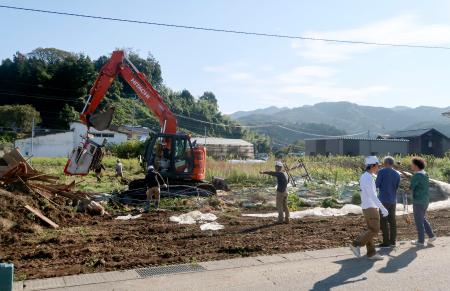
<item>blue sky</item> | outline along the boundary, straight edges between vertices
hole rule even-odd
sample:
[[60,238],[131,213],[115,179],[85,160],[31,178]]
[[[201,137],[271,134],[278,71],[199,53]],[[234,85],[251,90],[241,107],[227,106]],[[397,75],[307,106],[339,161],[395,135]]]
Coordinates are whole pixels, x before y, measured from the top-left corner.
[[[144,56],[151,52],[161,64],[165,83],[174,90],[188,89],[197,97],[204,91],[213,91],[218,98],[220,109],[226,113],[242,110],[249,110],[273,105],[293,107],[327,101],[350,101],[358,104],[389,107],[398,106],[449,106],[450,50],[436,50],[397,48],[386,48],[358,45],[343,45],[317,42],[244,36],[157,27],[34,13],[0,9],[0,34],[3,40],[0,46],[0,59],[11,57],[16,51],[29,52],[37,47],[54,47],[74,52],[86,53],[93,58],[110,53],[116,48],[132,48]],[[98,0],[94,1],[0,0],[0,4],[159,22],[283,34],[368,41],[450,46],[450,1],[282,1],[237,1],[233,0],[195,1],[134,1]]]

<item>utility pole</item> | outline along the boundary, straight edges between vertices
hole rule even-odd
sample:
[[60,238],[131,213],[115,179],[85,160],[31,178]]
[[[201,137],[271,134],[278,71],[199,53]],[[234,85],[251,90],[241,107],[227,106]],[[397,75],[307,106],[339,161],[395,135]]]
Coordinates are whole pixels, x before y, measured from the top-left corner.
[[33,116],[32,122],[32,126],[31,141],[31,156],[35,155],[34,154],[34,142],[35,126],[35,119]]
[[204,130],[204,143],[206,146],[206,140],[207,130],[205,125]]

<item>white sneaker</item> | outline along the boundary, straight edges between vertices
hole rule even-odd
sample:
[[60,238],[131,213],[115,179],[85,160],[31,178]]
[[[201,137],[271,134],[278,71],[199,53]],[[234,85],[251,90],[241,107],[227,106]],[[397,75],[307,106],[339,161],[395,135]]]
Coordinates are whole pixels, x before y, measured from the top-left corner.
[[428,239],[427,243],[433,245],[434,241],[436,241],[437,237],[436,239],[436,236],[433,237]]
[[360,258],[361,257],[360,248],[359,246],[356,247],[352,245],[350,245],[350,249],[357,258]]
[[420,241],[414,240],[416,241],[411,241],[411,244],[419,247],[423,247],[426,245],[423,243],[418,242]]
[[376,254],[370,257],[367,258],[370,260],[384,260],[384,257],[382,255]]

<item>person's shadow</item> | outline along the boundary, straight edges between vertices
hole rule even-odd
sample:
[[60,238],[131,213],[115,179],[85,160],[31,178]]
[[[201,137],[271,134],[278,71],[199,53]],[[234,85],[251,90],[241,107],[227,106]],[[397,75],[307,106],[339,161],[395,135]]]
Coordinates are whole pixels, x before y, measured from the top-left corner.
[[387,263],[386,266],[378,270],[379,273],[394,273],[408,266],[413,260],[417,258],[417,251],[421,249],[420,248],[414,247],[405,251],[398,256],[390,256],[390,258]]
[[368,279],[365,277],[352,280],[350,279],[360,276],[366,272],[373,267],[375,261],[369,260],[364,258],[360,259],[354,258],[333,262],[341,265],[340,270],[335,274],[327,278],[322,280],[315,283],[311,291],[316,291],[329,290],[334,287],[366,280]]

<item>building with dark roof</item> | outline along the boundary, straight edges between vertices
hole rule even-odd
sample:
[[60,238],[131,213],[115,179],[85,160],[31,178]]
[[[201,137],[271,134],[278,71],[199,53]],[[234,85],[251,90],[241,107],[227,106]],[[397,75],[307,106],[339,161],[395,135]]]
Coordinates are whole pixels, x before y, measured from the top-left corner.
[[404,139],[382,139],[360,138],[339,137],[335,138],[305,139],[305,154],[310,156],[321,155],[335,155],[352,156],[385,155],[404,155],[408,154],[408,140]]
[[433,155],[438,157],[442,157],[446,152],[450,150],[450,140],[446,135],[439,131],[433,128],[429,128],[427,129],[420,129],[412,130],[398,131],[393,134],[389,136],[389,138],[400,139],[405,139],[409,141],[408,150],[409,154]]

